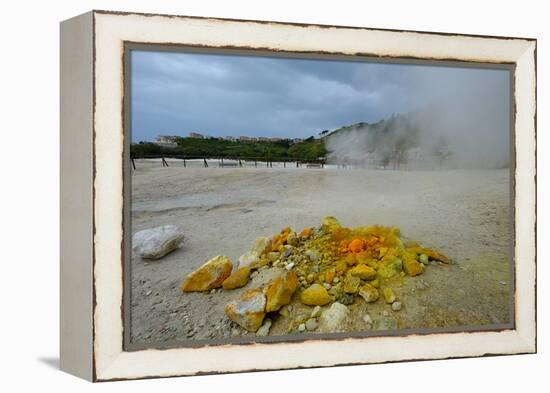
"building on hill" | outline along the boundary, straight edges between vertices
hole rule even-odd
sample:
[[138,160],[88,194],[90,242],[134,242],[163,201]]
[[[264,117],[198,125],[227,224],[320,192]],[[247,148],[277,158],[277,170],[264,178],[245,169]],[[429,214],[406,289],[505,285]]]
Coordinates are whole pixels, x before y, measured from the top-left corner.
[[156,145],[163,147],[172,148],[177,147],[177,136],[170,136],[160,135],[152,142]]
[[245,136],[239,136],[239,141],[249,142],[256,141],[259,139],[255,137]]
[[204,136],[202,134],[194,132],[190,132],[188,136],[188,138],[195,139],[204,139]]

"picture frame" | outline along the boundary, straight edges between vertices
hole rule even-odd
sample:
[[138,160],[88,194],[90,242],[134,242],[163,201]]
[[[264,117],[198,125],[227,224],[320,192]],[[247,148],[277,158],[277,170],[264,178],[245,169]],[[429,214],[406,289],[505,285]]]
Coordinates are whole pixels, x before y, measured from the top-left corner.
[[[61,175],[60,354],[62,370],[91,381],[101,381],[359,364],[531,353],[536,349],[536,39],[497,37],[288,23],[97,11],[92,11],[61,23]],[[514,325],[496,330],[393,334],[358,337],[320,337],[289,341],[206,344],[184,347],[129,349],[125,344],[128,293],[124,285],[128,272],[125,262],[129,255],[129,188],[127,182],[130,161],[127,134],[128,112],[125,108],[125,94],[127,49],[133,45],[155,45],[199,51],[209,50],[263,54],[343,58],[406,63],[437,62],[502,65],[511,69],[513,77],[513,151],[514,275]]]

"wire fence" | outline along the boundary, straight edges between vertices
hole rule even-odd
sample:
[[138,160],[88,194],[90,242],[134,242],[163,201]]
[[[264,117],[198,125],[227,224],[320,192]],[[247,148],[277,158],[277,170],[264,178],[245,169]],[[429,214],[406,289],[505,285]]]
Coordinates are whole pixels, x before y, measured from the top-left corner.
[[220,167],[243,168],[241,167],[289,168],[293,167],[298,168],[302,167],[311,168],[324,168],[326,164],[324,159],[319,159],[311,160],[282,157],[245,157],[223,156],[194,156],[172,155],[133,155],[130,159],[133,170],[138,170],[139,160],[146,160],[158,162],[164,167],[169,167],[173,165],[185,168],[190,167],[202,167],[206,168],[213,167]]

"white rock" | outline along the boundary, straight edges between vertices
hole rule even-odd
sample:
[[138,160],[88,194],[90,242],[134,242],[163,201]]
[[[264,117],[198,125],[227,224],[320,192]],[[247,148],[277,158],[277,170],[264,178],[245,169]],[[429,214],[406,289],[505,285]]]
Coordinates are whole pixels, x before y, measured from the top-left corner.
[[363,318],[364,322],[368,324],[371,324],[371,326],[373,322],[371,316],[369,314],[365,314]]
[[257,330],[256,335],[259,336],[267,336],[271,327],[272,323],[271,319],[267,318],[266,318],[263,323],[261,327]]
[[324,282],[326,283],[323,283],[323,287],[328,290],[331,289],[332,286],[328,283]]
[[179,247],[184,240],[184,235],[180,227],[172,225],[167,225],[139,231],[133,235],[132,242],[134,252],[142,258],[149,259],[159,259]]
[[302,323],[298,326],[298,330],[301,332],[305,331],[306,329],[306,325],[303,323]]
[[397,311],[401,310],[402,306],[402,303],[399,301],[394,301],[396,302],[392,303],[392,310]]
[[340,330],[343,322],[349,313],[349,311],[347,307],[341,303],[335,302],[326,310],[321,314],[320,321],[320,326],[322,331],[329,332],[335,332]]
[[311,318],[306,321],[305,326],[308,331],[313,331],[317,329],[319,325],[316,319],[315,318]]
[[321,306],[315,306],[312,311],[311,314],[311,318],[315,318],[319,316],[320,316],[322,310]]
[[294,262],[290,262],[292,263],[287,264],[285,267],[286,270],[290,271],[294,266]]
[[253,263],[258,260],[260,256],[266,249],[270,244],[271,240],[267,237],[258,237],[253,243],[250,249],[244,254],[239,257],[239,268],[245,267]]

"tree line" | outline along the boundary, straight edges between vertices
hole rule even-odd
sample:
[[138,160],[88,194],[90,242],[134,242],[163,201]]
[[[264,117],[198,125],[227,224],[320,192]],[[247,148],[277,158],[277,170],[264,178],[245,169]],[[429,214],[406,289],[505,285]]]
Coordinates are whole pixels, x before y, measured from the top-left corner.
[[289,140],[285,139],[278,141],[235,141],[211,138],[207,139],[200,139],[177,137],[175,147],[167,147],[148,142],[131,143],[130,150],[131,157],[139,157],[164,155],[168,156],[173,155],[177,155],[189,157],[225,157],[240,158],[279,159],[300,160],[305,161],[323,159],[327,153],[323,139],[308,138],[301,142],[293,143]]

